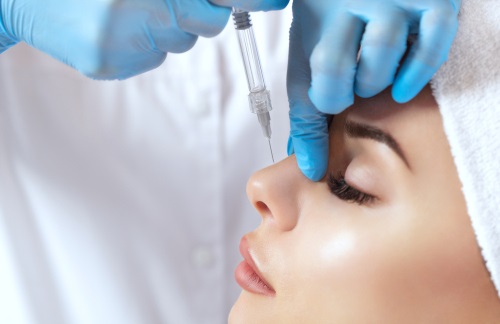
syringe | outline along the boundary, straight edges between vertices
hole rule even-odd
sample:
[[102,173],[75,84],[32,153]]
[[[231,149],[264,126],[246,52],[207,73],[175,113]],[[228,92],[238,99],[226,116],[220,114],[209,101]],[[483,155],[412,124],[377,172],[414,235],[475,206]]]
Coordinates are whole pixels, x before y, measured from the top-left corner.
[[249,90],[250,90],[249,97],[250,110],[257,115],[260,124],[264,135],[268,140],[272,159],[274,164],[274,158],[270,140],[272,133],[270,123],[271,118],[269,113],[272,109],[270,93],[266,88],[258,51],[249,13],[239,9],[233,8],[233,16],[240,46],[241,51],[246,73]]

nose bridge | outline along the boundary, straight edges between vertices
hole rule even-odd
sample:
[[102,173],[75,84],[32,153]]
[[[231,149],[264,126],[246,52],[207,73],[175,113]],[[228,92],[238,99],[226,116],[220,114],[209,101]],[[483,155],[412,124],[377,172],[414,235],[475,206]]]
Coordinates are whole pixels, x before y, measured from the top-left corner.
[[263,219],[269,218],[278,226],[280,230],[287,231],[292,230],[296,226],[300,212],[299,207],[299,197],[302,186],[301,181],[309,181],[302,174],[298,168],[296,161],[294,157],[290,157],[279,163],[255,173],[249,180],[247,184],[247,196],[254,207],[259,213]]

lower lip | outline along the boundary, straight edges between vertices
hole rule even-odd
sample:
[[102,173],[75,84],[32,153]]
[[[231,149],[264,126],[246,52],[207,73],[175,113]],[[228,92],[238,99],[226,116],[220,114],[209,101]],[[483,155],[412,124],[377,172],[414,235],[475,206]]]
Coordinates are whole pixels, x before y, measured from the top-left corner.
[[265,283],[246,261],[242,261],[237,267],[235,271],[235,278],[237,282],[241,288],[252,293],[258,294],[271,297],[275,295],[275,291],[265,284]]

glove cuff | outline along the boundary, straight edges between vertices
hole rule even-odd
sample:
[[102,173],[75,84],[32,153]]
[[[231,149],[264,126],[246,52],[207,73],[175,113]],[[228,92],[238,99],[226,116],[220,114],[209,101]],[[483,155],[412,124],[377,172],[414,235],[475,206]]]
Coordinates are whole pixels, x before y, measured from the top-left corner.
[[9,36],[4,26],[1,11],[0,12],[0,54],[7,50],[9,48],[18,43],[18,41]]

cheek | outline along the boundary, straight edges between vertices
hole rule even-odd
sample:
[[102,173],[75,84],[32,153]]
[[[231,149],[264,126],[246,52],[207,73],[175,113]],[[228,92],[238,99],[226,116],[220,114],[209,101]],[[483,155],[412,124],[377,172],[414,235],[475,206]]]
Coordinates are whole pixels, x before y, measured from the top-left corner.
[[332,300],[337,295],[342,295],[344,290],[352,289],[353,285],[367,262],[371,263],[370,258],[376,258],[370,243],[374,239],[361,230],[363,225],[362,221],[356,213],[354,205],[346,205],[329,196],[309,208],[304,206],[303,211],[310,211],[303,214],[296,229],[288,234],[282,245],[287,251],[285,264],[289,267],[285,270],[290,274],[289,282],[283,282],[289,289],[293,289],[303,297],[307,294],[319,296],[323,294]]
[[[296,228],[283,236],[280,243],[279,256],[273,254],[274,259],[280,261],[275,269],[280,275],[279,290],[287,295],[290,301],[294,301],[302,305],[316,305],[317,310],[340,312],[360,306],[379,314],[384,307],[378,303],[391,304],[402,310],[409,306],[417,304],[425,305],[436,296],[451,293],[460,288],[460,281],[471,279],[468,270],[471,266],[460,255],[473,253],[464,238],[471,236],[460,229],[453,228],[445,218],[437,222],[429,223],[430,219],[405,207],[399,206],[368,212],[359,207],[334,201],[303,208],[304,212]],[[416,300],[416,296],[422,297]]]
[[421,213],[419,221],[414,220],[414,230],[405,239],[412,243],[407,245],[407,255],[412,255],[411,259],[406,256],[407,266],[407,275],[406,282],[413,285],[419,285],[422,290],[433,296],[444,295],[460,295],[469,283],[474,282],[478,272],[482,267],[482,262],[471,227],[468,223],[468,216],[463,213],[447,212],[449,213],[435,213],[433,218],[422,217],[425,213]]
[[382,232],[387,220],[363,213],[358,206],[343,203],[328,197],[333,203],[316,204],[312,209],[303,208],[312,212],[303,216],[296,229],[284,236],[279,248],[283,250],[284,264],[287,268],[278,270],[281,274],[286,273],[278,289],[286,305],[294,305],[293,309],[302,309],[306,313],[311,314],[310,309],[314,309],[316,322],[322,322],[318,319],[328,319],[323,322],[329,322],[333,319],[337,322],[363,321],[363,313],[359,313],[360,308],[369,309],[372,314],[379,312],[377,293],[385,291],[383,281],[394,271],[398,271],[389,263],[393,256],[392,250],[399,242],[394,242]]
[[[262,252],[265,256],[262,262],[268,266],[262,271],[269,275],[278,295],[272,306],[285,311],[293,318],[300,318],[301,314],[311,314],[310,309],[315,309],[315,318],[339,319],[339,322],[350,322],[361,319],[356,317],[361,307],[365,313],[380,318],[396,318],[417,315],[435,307],[436,298],[447,302],[464,289],[463,282],[473,282],[478,272],[470,270],[472,261],[480,266],[480,259],[470,227],[457,224],[455,215],[448,216],[421,209],[422,203],[414,207],[408,202],[374,210],[342,202],[328,194],[317,194],[314,199],[304,200],[296,228],[286,232],[265,232],[259,233]],[[475,257],[471,262],[470,255]]]

